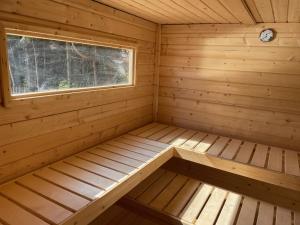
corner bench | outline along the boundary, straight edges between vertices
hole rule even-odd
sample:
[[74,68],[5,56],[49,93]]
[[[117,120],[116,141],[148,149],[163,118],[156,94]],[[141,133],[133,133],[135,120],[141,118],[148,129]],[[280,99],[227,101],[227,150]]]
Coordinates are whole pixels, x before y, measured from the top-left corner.
[[[237,190],[253,190],[248,184],[254,181],[254,187],[257,187],[264,198],[265,193],[278,195],[273,199],[286,206],[300,210],[299,153],[295,151],[285,150],[201,132],[157,123],[152,123],[138,129],[67,158],[9,182],[0,186],[0,224],[19,225],[35,225],[54,224],[75,225],[88,224],[104,211],[173,157],[183,159],[205,167],[214,169],[218,172],[223,171],[230,182],[234,179],[241,180]],[[194,172],[198,173],[203,171],[195,167]],[[276,162],[286,162],[279,164],[284,166],[278,166]],[[207,174],[212,172],[208,169]]]
[[217,186],[221,186],[230,190],[257,198],[269,202],[300,211],[300,152],[237,139],[184,128],[157,123],[152,123],[129,133],[138,137],[156,141],[174,146],[174,154],[173,165],[170,165],[173,171],[179,173],[198,179]]

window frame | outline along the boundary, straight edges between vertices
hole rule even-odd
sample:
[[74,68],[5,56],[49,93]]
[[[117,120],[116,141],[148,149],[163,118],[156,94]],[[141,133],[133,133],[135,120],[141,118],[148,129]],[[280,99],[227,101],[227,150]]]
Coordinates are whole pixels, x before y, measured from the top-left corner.
[[[49,96],[83,92],[99,91],[103,90],[112,89],[131,88],[136,86],[136,81],[137,51],[138,47],[136,41],[131,39],[103,33],[95,35],[87,34],[79,32],[51,28],[47,28],[38,26],[13,23],[6,24],[0,21],[0,57],[1,63],[0,78],[2,105],[5,107],[9,106],[12,101],[43,97]],[[43,39],[77,43],[93,46],[116,48],[123,48],[132,50],[131,62],[129,66],[131,69],[130,83],[127,84],[100,86],[64,89],[60,90],[54,90],[42,92],[30,93],[26,93],[18,95],[13,95],[11,91],[9,64],[7,45],[7,35],[22,35],[30,37]]]

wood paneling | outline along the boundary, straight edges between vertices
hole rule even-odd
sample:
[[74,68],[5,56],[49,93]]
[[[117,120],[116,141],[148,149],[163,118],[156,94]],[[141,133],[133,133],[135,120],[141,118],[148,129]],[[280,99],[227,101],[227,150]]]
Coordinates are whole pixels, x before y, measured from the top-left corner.
[[37,27],[42,32],[48,32],[53,35],[74,35],[73,37],[82,37],[90,41],[111,41],[116,44],[134,43],[137,47],[136,87],[96,90],[76,93],[57,94],[48,96],[26,99],[22,99],[11,102],[7,108],[0,107],[0,182],[8,180],[82,150],[110,138],[152,121],[153,83],[156,24],[91,1],[71,1],[57,0],[25,1],[3,0],[0,6],[0,18],[5,24],[15,28],[29,30]]
[[[299,150],[300,138],[300,83],[299,36],[300,32],[299,24],[273,24],[247,25],[165,25],[162,29],[162,51],[160,72],[159,109],[158,117],[160,121],[222,134],[240,137],[260,142],[292,148]],[[258,40],[257,36],[263,27],[272,27],[278,31],[276,39],[272,42],[264,44]]]
[[298,0],[174,0],[176,1],[168,0],[163,1],[159,0],[153,0],[149,1],[145,0],[97,0],[97,2],[105,4],[115,8],[119,9],[160,24],[180,24],[203,23],[234,23],[253,24],[257,22],[292,22],[300,22],[300,4]]

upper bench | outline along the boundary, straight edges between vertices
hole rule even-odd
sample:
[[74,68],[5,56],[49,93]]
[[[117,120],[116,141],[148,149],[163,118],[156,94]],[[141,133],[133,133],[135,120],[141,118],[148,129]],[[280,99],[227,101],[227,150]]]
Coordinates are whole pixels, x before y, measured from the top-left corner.
[[109,207],[173,156],[172,149],[167,144],[141,139],[137,141],[131,139],[129,136],[112,140],[99,145],[21,177],[8,183],[1,185],[0,190],[0,224],[19,225],[27,225],[70,224],[74,225],[87,224]]

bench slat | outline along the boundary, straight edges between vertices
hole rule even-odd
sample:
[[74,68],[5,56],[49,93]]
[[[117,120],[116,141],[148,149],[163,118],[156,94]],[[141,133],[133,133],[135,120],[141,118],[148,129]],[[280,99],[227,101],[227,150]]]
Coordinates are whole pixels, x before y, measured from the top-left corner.
[[193,223],[196,219],[200,211],[209,197],[212,191],[213,191],[213,187],[209,185],[205,184],[202,184],[198,189],[183,211],[181,213],[179,217],[180,218],[190,223]]
[[93,162],[111,169],[121,172],[125,174],[129,174],[135,170],[136,168],[130,166],[114,161],[113,160],[102,157],[99,155],[91,153],[89,151],[87,152],[79,153],[78,156],[84,159],[89,160]]
[[242,197],[241,195],[230,192],[227,197],[224,206],[221,211],[221,212],[216,223],[216,225],[233,225],[235,219],[239,208]]
[[0,197],[0,218],[6,222],[7,224],[14,225],[21,225],[19,224],[26,225],[49,225],[49,224],[37,217],[22,208],[9,200],[1,196]]
[[208,136],[207,136],[194,148],[195,152],[202,153],[207,152],[207,151],[213,144],[216,140],[218,136],[216,135],[209,134]]
[[261,202],[259,208],[258,216],[257,221],[257,225],[273,225],[274,213],[274,206],[270,204],[265,202]]
[[87,205],[90,201],[87,200],[79,196],[68,191],[48,182],[37,177],[32,175],[27,175],[17,180],[17,183],[19,183],[34,191],[35,192],[40,194],[70,209],[70,210],[77,211]]
[[78,157],[71,157],[64,160],[64,161],[75,166],[82,168],[90,172],[92,172],[104,177],[111,179],[118,182],[119,181],[125,177],[126,175],[117,171],[102,166],[80,158]]
[[44,179],[64,188],[89,199],[92,200],[96,198],[103,193],[103,190],[90,185],[75,179],[71,177],[61,173],[48,168],[43,168],[43,169],[36,171],[34,174]]
[[213,225],[216,219],[224,201],[227,194],[227,191],[223,190],[219,188],[215,188],[210,197],[205,207],[200,214],[195,224],[198,225]]
[[102,189],[105,190],[109,188],[113,185],[115,184],[115,182],[109,179],[100,176],[95,174],[71,165],[61,162],[54,164],[50,166],[51,168],[61,172],[81,181],[85,182],[89,184]]
[[196,190],[199,187],[200,183],[199,181],[193,179],[189,179],[187,183],[184,186],[176,195],[173,199],[168,205],[165,209],[164,211],[169,214],[174,216],[178,216],[179,214],[183,209],[188,201],[189,201],[193,194]]
[[10,199],[21,205],[30,211],[35,213],[42,217],[47,221],[57,224],[61,223],[63,221],[69,217],[74,213],[54,203],[27,189],[14,183],[11,183],[1,187],[1,193]]
[[121,163],[127,165],[131,167],[137,168],[143,165],[144,163],[140,161],[130,158],[126,157],[122,155],[116,154],[112,152],[107,151],[101,148],[102,147],[98,147],[96,148],[91,150],[88,152],[92,152],[92,153],[108,159]]
[[187,180],[187,178],[186,177],[181,175],[177,175],[168,185],[151,203],[150,206],[159,210],[162,210],[170,201],[173,197],[183,186]]
[[151,185],[163,175],[165,171],[163,169],[159,169],[152,174],[146,179],[131,191],[128,194],[128,196],[134,199],[138,197]]
[[253,225],[254,223],[255,215],[257,207],[257,201],[251,198],[247,197],[245,197],[243,201],[241,210],[238,218],[237,225]]
[[[157,152],[161,152],[165,147],[161,147],[161,144],[160,147],[154,146],[155,145],[145,144],[147,143],[143,141],[144,143],[139,142],[134,140],[135,139],[130,139],[130,137],[129,135],[125,135],[121,137],[115,140],[118,140],[116,141],[123,143],[138,147],[149,150]],[[157,141],[156,143],[158,143]]]
[[125,156],[126,157],[134,159],[139,161],[146,162],[150,159],[151,159],[151,157],[138,153],[124,149],[121,149],[110,145],[104,144],[100,146],[102,147],[101,148],[108,151]]

